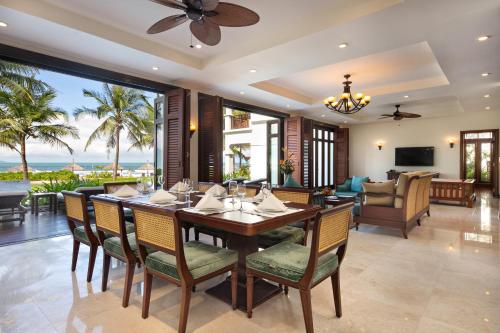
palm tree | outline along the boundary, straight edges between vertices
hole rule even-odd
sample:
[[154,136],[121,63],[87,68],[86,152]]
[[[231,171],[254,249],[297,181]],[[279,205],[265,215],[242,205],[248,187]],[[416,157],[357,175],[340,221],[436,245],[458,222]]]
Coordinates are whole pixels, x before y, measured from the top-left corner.
[[[43,83],[43,90],[38,81],[34,76],[24,78],[21,82],[16,83],[22,89],[23,93],[8,88],[0,89],[0,145],[13,150],[20,154],[23,170],[23,179],[29,180],[27,157],[26,144],[29,139],[34,139],[44,143],[65,148],[72,154],[73,150],[68,144],[60,138],[70,136],[74,138],[78,138],[78,130],[74,127],[67,124],[67,113],[63,110],[52,105],[57,93],[45,83]],[[61,118],[65,121],[62,123],[57,123]]]
[[144,149],[152,149],[154,146],[154,117],[155,111],[153,106],[145,96],[142,97],[144,104],[144,108],[139,111],[139,117],[141,118],[142,126],[139,128],[130,129],[131,131],[129,138],[131,144],[128,150],[137,149],[142,151]]
[[127,130],[127,137],[132,144],[143,142],[142,134],[147,132],[144,120],[144,114],[145,104],[142,90],[133,89],[104,83],[102,92],[83,89],[83,96],[93,98],[99,105],[95,108],[82,107],[74,110],[74,115],[77,120],[84,116],[91,116],[103,121],[100,124],[89,137],[85,147],[85,151],[95,140],[105,138],[108,152],[115,148],[114,166],[113,171],[113,180],[117,177],[120,149],[120,139],[122,131]]
[[26,97],[30,98],[30,92],[25,89],[30,83],[32,91],[41,92],[49,86],[44,82],[33,77],[39,72],[36,68],[24,65],[8,62],[0,59],[0,88],[9,90],[14,93],[27,95]]

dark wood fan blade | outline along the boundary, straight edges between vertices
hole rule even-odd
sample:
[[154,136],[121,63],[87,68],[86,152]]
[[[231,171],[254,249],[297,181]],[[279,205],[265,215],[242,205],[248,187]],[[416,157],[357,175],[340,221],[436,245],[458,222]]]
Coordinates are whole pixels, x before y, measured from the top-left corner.
[[147,33],[150,34],[154,34],[162,32],[168,30],[181,24],[187,21],[188,19],[186,15],[184,14],[180,14],[182,15],[178,15],[170,16],[159,21],[154,24],[148,29]]
[[205,19],[198,21],[192,21],[190,25],[191,31],[196,38],[205,44],[211,46],[217,45],[221,39],[221,31],[219,26]]
[[171,8],[184,10],[187,9],[187,6],[183,3],[173,0],[150,0],[150,1],[166,6]]
[[400,112],[399,116],[405,118],[417,118],[421,117],[421,115],[412,113]]
[[[260,19],[258,14],[251,10],[241,6],[229,3],[220,2],[219,4],[213,12],[207,14],[209,20],[220,26],[235,27],[240,27],[253,25],[259,22]],[[214,12],[217,15],[213,15]]]
[[201,0],[202,2],[202,10],[205,11],[211,11],[215,10],[218,6],[219,4],[219,0]]
[[392,117],[395,115],[391,114],[382,114],[381,117]]

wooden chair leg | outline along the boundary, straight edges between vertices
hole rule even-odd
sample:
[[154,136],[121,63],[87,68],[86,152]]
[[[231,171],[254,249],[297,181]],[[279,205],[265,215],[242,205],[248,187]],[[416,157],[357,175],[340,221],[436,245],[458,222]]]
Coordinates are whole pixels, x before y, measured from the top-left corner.
[[311,299],[311,293],[310,289],[306,289],[304,290],[300,289],[300,294],[301,300],[304,319],[306,329],[306,333],[312,333],[314,332],[313,325],[312,308]]
[[73,247],[72,260],[71,271],[75,271],[78,257],[79,252],[80,242],[74,239],[73,242]]
[[189,232],[190,232],[190,228],[186,227],[184,229],[185,233],[184,235],[186,244],[188,242],[189,242],[190,237]]
[[181,289],[181,304],[178,333],[185,333],[186,329],[189,309],[191,294],[191,290],[192,286],[188,285],[182,285]]
[[356,223],[355,226],[355,230],[358,231],[359,229],[359,223]]
[[214,235],[213,238],[213,246],[217,246],[217,239]]
[[247,281],[247,316],[248,318],[252,318],[253,297],[254,278],[253,275],[247,273],[247,277],[246,275]]
[[338,269],[331,277],[332,286],[334,299],[336,316],[341,319],[342,313],[341,302],[340,281],[340,274]]
[[107,254],[103,251],[104,255],[103,262],[102,284],[102,292],[105,292],[107,289],[107,285],[109,273],[110,266],[111,260],[111,256]]
[[238,292],[237,288],[238,284],[238,268],[236,267],[231,270],[231,288],[232,306],[233,310],[236,310],[237,306],[237,296]]
[[223,248],[227,248],[227,240],[224,238],[222,238],[222,246]]
[[128,262],[127,263],[125,281],[124,290],[123,294],[122,305],[124,308],[128,307],[129,303],[130,295],[133,282],[133,278],[135,269],[135,260]]
[[153,276],[147,272],[146,268],[144,271],[144,291],[142,309],[142,318],[146,319],[148,317],[149,311],[149,307],[151,294],[152,284],[152,280]]
[[288,295],[289,291],[289,288],[286,284],[284,287],[284,294],[287,295]]
[[195,240],[198,241],[199,241],[199,233],[195,228],[194,232]]
[[406,229],[406,225],[405,223],[402,227],[402,232],[405,239],[408,239],[407,228]]
[[429,211],[428,209],[427,214],[430,218],[430,210]]
[[89,260],[87,276],[87,282],[91,282],[94,268],[95,264],[96,257],[98,248],[99,247],[95,245],[91,245],[90,247]]
[[420,219],[417,219],[417,225],[420,226],[421,226],[421,222]]

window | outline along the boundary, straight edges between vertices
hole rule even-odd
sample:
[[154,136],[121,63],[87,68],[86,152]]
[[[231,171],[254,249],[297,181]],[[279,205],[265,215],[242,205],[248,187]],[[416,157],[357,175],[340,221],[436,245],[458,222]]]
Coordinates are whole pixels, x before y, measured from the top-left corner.
[[314,187],[332,187],[335,181],[334,178],[334,130],[330,128],[315,126],[313,130],[313,159],[314,181]]
[[266,179],[276,184],[278,183],[279,175],[278,167],[280,148],[280,141],[279,137],[280,131],[280,123],[279,119],[261,114],[224,107],[223,110],[224,119],[223,124],[223,180],[234,178],[244,178],[249,180]]

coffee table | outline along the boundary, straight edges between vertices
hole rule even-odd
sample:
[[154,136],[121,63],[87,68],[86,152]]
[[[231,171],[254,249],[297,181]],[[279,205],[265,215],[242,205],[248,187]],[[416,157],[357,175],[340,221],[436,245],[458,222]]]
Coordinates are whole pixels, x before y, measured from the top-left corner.
[[326,196],[324,201],[326,206],[327,205],[336,206],[344,204],[350,202],[354,202],[356,201],[356,197],[348,196],[350,197],[344,196]]

